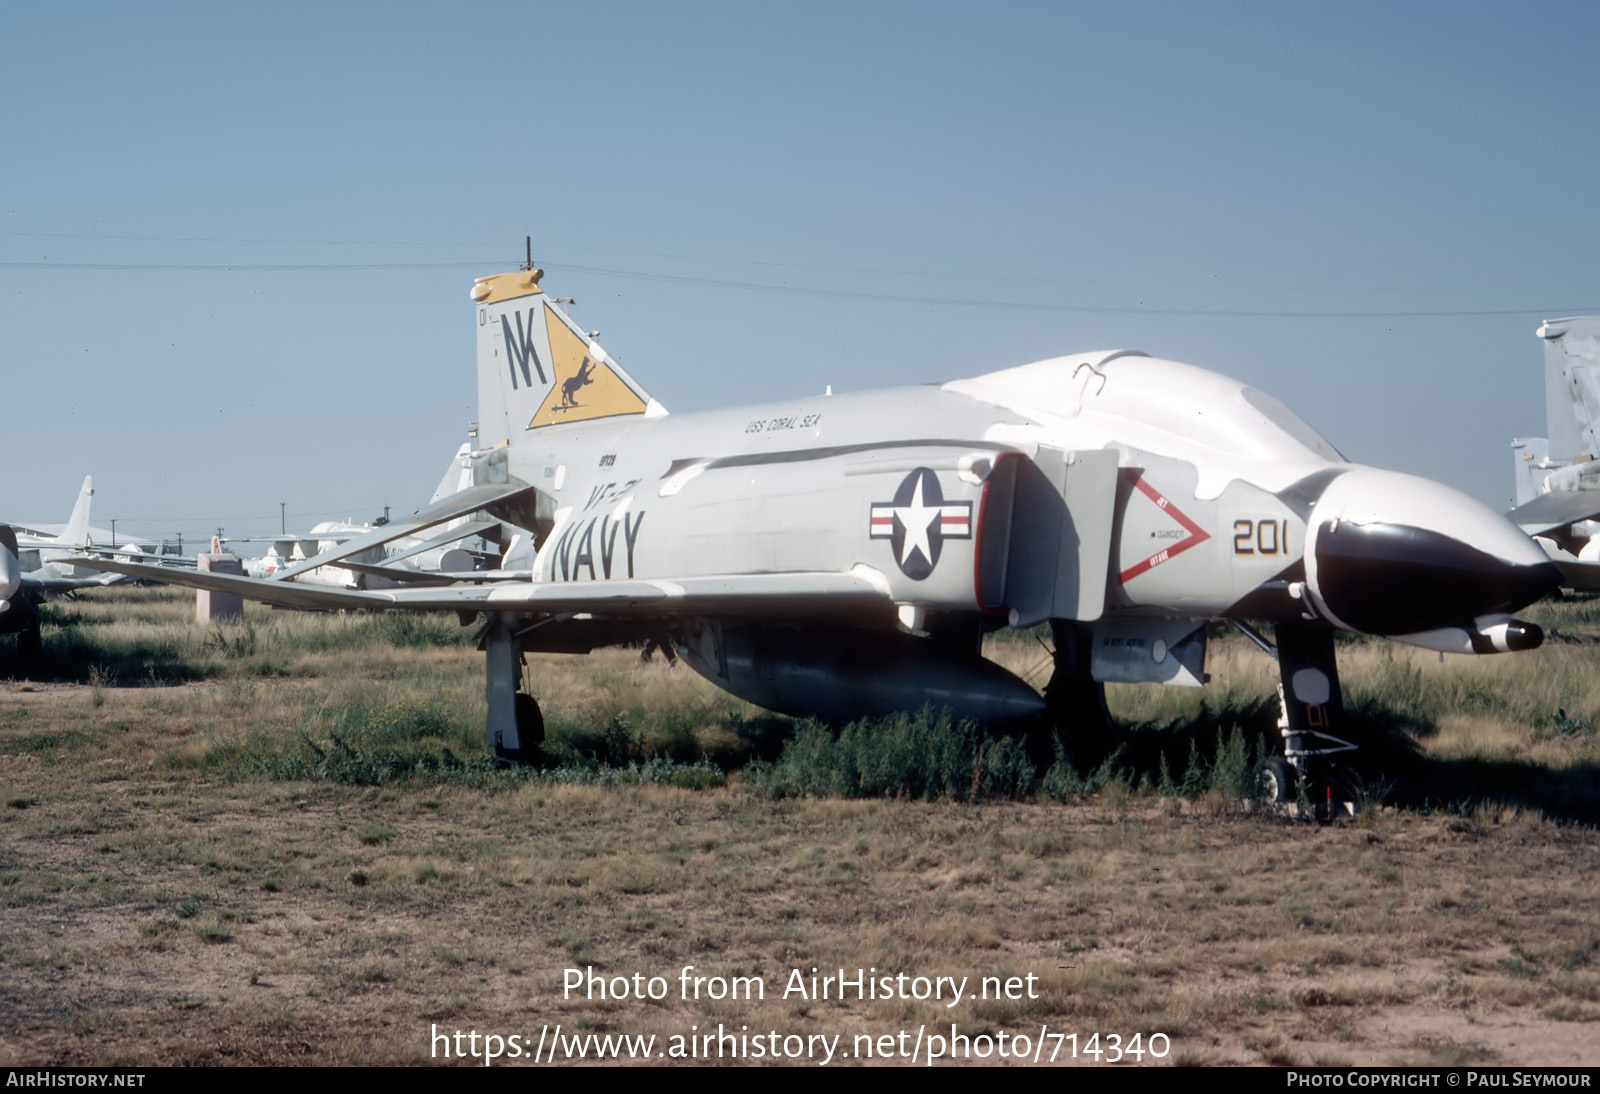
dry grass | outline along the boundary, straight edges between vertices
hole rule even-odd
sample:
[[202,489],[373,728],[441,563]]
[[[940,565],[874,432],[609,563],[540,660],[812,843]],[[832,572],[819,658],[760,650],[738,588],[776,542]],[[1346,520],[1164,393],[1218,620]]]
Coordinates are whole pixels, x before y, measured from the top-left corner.
[[[546,1022],[570,1032],[677,1035],[722,1025],[790,1035],[878,1035],[958,1024],[964,1033],[1168,1034],[1174,1058],[1206,1063],[1600,1063],[1600,832],[1529,801],[1563,801],[1545,784],[1592,778],[1596,700],[1592,647],[1562,642],[1521,658],[1454,659],[1363,643],[1340,650],[1351,698],[1415,727],[1418,771],[1453,780],[1462,767],[1533,775],[1535,787],[1473,794],[1446,810],[1373,806],[1350,824],[1304,827],[1241,811],[1234,802],[1156,796],[1122,780],[1070,805],[765,798],[739,775],[711,790],[425,775],[376,786],[270,777],[249,758],[350,727],[354,712],[425,711],[442,746],[470,750],[482,712],[481,657],[449,626],[408,638],[368,619],[251,612],[248,627],[204,631],[186,622],[191,599],[138,590],[127,605],[111,590],[64,606],[99,668],[58,661],[0,694],[0,1056],[6,1064],[427,1062],[432,1027],[536,1036]],[[691,677],[613,650],[588,658],[539,658],[534,669],[551,723],[581,742],[620,725],[662,756],[687,746],[741,756],[776,723]],[[1035,979],[1037,998],[930,1001],[783,998],[791,969]],[[1119,717],[1146,726],[1247,710],[1272,690],[1269,664],[1240,643],[1216,647],[1214,690],[1116,690]],[[591,967],[603,976],[662,975],[672,988],[665,1001],[562,998],[564,970]],[[763,977],[765,1000],[680,999],[678,972],[691,964],[697,976]],[[1560,626],[1580,637],[1593,624],[1566,605]],[[1018,642],[995,656],[1034,664],[1039,657]]]

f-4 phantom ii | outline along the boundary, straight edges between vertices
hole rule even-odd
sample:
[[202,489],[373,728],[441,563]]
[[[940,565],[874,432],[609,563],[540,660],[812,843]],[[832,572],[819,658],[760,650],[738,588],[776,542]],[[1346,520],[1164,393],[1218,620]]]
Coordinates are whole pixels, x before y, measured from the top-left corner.
[[[473,286],[481,444],[470,452],[472,486],[266,581],[196,572],[167,579],[297,607],[457,610],[465,622],[485,613],[489,746],[508,759],[530,758],[542,736],[542,718],[518,667],[525,652],[579,651],[663,634],[711,682],[766,709],[837,720],[938,706],[989,724],[1040,717],[1064,730],[1105,718],[1104,681],[1202,684],[1209,622],[1230,619],[1271,649],[1252,622],[1272,625],[1282,681],[1286,753],[1298,768],[1352,745],[1338,737],[1343,715],[1333,641],[1336,630],[1382,635],[1430,649],[1480,654],[1537,647],[1543,633],[1510,614],[1558,587],[1560,572],[1519,528],[1477,501],[1429,480],[1353,464],[1288,408],[1262,391],[1197,367],[1125,350],[1072,354],[949,383],[796,399],[718,412],[672,415],[543,291],[538,268],[480,278]],[[538,548],[530,576],[480,585],[365,591],[296,587],[296,573],[417,530],[478,512],[530,531]],[[1044,624],[1054,633],[1054,674],[1043,694],[979,654],[985,632]],[[147,566],[106,563],[112,569],[163,578]]]

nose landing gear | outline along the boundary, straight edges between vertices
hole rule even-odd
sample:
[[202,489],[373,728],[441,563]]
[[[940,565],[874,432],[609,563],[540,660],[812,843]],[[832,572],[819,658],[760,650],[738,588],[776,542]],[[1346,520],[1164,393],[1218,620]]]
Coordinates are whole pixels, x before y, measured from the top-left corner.
[[1335,735],[1334,729],[1343,730],[1345,719],[1331,627],[1284,622],[1276,625],[1276,647],[1244,624],[1236,624],[1241,631],[1278,662],[1280,673],[1278,726],[1284,742],[1284,754],[1263,761],[1260,789],[1264,802],[1293,815],[1306,813],[1322,821],[1340,815],[1354,815],[1355,806],[1350,773],[1338,757],[1357,751],[1359,745]]
[[1345,719],[1331,628],[1280,622],[1276,628],[1280,708],[1279,727],[1285,745],[1280,769],[1269,761],[1263,778],[1281,798],[1269,798],[1270,803],[1310,810],[1318,820],[1331,820],[1335,815],[1354,815],[1355,807],[1348,774],[1342,762],[1332,758],[1355,752],[1359,746],[1330,732],[1344,727]]

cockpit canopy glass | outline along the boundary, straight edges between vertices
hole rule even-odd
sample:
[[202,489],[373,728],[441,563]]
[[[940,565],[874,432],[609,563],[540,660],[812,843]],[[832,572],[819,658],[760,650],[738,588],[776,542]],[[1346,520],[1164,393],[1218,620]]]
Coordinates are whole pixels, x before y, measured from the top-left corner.
[[1336,448],[1289,408],[1275,398],[1262,391],[1249,387],[1244,387],[1241,392],[1246,402],[1273,424],[1301,445],[1325,459],[1340,462],[1349,462]]

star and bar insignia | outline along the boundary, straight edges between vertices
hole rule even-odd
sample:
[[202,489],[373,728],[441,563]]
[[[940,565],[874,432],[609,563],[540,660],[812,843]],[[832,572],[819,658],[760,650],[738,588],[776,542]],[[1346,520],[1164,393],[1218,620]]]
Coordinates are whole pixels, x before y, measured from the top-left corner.
[[870,539],[889,539],[898,565],[907,577],[919,581],[929,576],[938,564],[944,539],[972,539],[972,502],[944,502],[937,475],[930,469],[917,467],[902,481],[892,501],[872,504],[870,510]]

